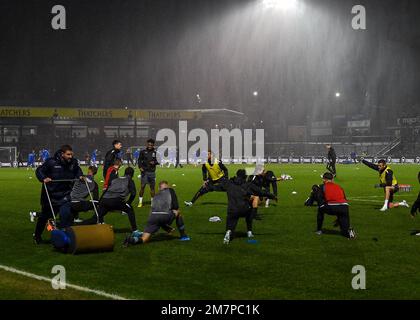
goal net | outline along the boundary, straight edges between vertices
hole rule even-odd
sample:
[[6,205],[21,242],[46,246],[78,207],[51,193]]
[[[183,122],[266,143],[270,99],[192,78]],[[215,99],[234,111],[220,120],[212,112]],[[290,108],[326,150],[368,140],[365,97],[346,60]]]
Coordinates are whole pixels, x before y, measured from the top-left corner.
[[13,167],[17,166],[17,148],[15,147],[0,147],[0,167]]

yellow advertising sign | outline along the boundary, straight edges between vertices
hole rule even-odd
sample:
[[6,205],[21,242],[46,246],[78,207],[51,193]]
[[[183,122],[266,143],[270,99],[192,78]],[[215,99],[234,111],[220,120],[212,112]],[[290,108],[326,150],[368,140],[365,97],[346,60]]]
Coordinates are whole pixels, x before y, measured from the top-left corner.
[[66,108],[32,107],[28,107],[0,106],[0,118],[39,118],[72,119],[132,119],[136,118],[140,120],[190,120],[200,118],[201,114],[198,112],[193,111],[171,110],[137,110],[115,109],[101,109],[79,108]]

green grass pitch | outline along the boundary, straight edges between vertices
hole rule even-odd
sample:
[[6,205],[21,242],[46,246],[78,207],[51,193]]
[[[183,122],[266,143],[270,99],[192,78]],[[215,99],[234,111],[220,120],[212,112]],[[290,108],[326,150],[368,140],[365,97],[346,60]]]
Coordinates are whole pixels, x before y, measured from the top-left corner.
[[[34,226],[29,220],[28,211],[39,209],[39,196],[41,185],[35,178],[33,171],[24,169],[0,169],[1,202],[0,213],[0,264],[52,278],[51,270],[54,265],[63,265],[66,269],[68,282],[134,299],[402,299],[420,299],[420,278],[417,273],[420,263],[420,238],[410,235],[412,230],[420,229],[420,221],[411,218],[407,208],[392,209],[386,213],[379,212],[383,198],[382,191],[373,187],[378,181],[378,173],[362,165],[338,165],[338,183],[344,187],[351,204],[351,222],[358,236],[356,240],[350,241],[335,234],[315,235],[316,209],[302,206],[312,185],[321,182],[320,175],[326,170],[320,165],[269,165],[276,174],[290,174],[295,180],[279,182],[279,203],[258,210],[264,214],[264,221],[255,221],[256,244],[248,244],[245,237],[245,221],[239,221],[238,236],[229,246],[223,245],[226,209],[226,195],[222,193],[211,193],[204,196],[191,208],[181,207],[191,242],[179,242],[175,236],[159,235],[149,245],[126,248],[122,248],[121,244],[128,229],[127,217],[111,212],[105,220],[114,226],[116,233],[115,252],[74,256],[54,252],[50,245],[34,245],[31,237]],[[0,271],[0,299],[36,298],[71,299],[99,298],[88,294],[70,290],[54,291],[49,284]],[[201,168],[190,166],[181,169],[158,168],[158,179],[165,179],[174,184],[180,201],[189,200],[201,185]],[[411,205],[420,189],[416,179],[420,166],[412,165],[393,165],[393,169],[400,183],[413,185],[412,193],[398,193],[396,200],[407,200]],[[351,272],[354,265],[363,265],[366,269],[367,290],[353,290],[351,284],[353,276]],[[151,206],[135,210],[139,226],[144,227]],[[333,230],[333,217],[325,217],[325,229]],[[223,219],[223,223],[210,223],[208,218],[217,215]],[[231,176],[240,167],[229,166]],[[150,199],[147,191],[145,201]]]

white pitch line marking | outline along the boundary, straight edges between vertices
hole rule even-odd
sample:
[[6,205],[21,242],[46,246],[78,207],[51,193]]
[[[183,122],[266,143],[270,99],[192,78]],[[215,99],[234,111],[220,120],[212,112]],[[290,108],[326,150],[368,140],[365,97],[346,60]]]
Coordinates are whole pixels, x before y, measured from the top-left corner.
[[[76,285],[68,283],[66,283],[66,287],[74,289],[78,291],[80,291],[94,294],[100,296],[106,297],[115,300],[128,300],[127,298],[113,294],[106,293],[106,292]],[[0,269],[5,270],[5,271],[17,274],[34,279],[51,283],[52,279],[27,272],[23,271],[10,267],[2,265],[0,265]]]
[[353,198],[349,198],[350,201],[361,202],[367,202],[378,203],[382,201],[379,200],[373,200],[363,199]]

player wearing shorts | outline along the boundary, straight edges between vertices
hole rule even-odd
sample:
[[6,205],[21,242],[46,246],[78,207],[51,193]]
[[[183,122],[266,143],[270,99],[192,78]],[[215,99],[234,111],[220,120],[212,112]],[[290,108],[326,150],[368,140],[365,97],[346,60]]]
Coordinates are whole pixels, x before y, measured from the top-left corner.
[[176,194],[174,190],[170,188],[167,181],[161,181],[159,184],[159,191],[156,195],[152,204],[151,212],[146,226],[143,232],[134,231],[129,237],[127,237],[124,243],[125,246],[146,243],[150,241],[152,235],[158,232],[161,228],[169,233],[175,230],[170,227],[174,220],[176,221],[176,225],[181,237],[180,238],[181,241],[188,241],[191,239],[186,235],[183,218],[179,210],[179,206]]
[[157,158],[157,154],[155,148],[155,142],[152,138],[147,141],[147,145],[146,149],[141,151],[137,162],[139,168],[141,172],[141,186],[139,194],[139,201],[138,206],[140,209],[143,205],[143,197],[146,185],[150,185],[151,201],[152,203],[155,195],[156,171],[156,166],[159,164]]

